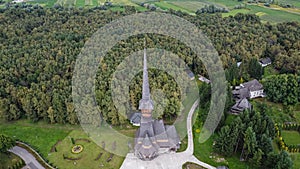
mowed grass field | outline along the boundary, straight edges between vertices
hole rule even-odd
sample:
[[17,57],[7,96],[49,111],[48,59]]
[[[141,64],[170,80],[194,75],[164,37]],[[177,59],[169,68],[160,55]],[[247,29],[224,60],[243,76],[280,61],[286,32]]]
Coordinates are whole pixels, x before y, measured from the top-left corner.
[[[110,162],[105,161],[110,157],[110,153],[105,151],[93,142],[88,137],[83,131],[79,130],[74,130],[64,139],[63,139],[61,143],[57,144],[56,148],[57,152],[51,152],[48,156],[49,161],[59,168],[70,169],[84,169],[82,168],[97,169],[101,168],[110,169],[116,169],[120,167],[125,157],[120,157],[115,154]],[[78,154],[73,154],[71,151],[72,147],[78,144],[83,146],[83,151]],[[86,139],[92,142],[87,142],[84,140],[78,140],[73,146],[71,138],[75,139]],[[63,155],[73,158],[81,158],[78,160],[68,160],[63,158]],[[102,156],[98,159],[97,158],[101,152]],[[110,144],[105,146],[111,146]]]
[[300,144],[300,135],[298,131],[293,131],[283,130],[282,133],[282,137],[284,140],[286,144],[291,145],[296,145]]
[[[296,145],[300,144],[300,136],[299,132],[295,131],[291,131],[283,130],[282,133],[282,137],[284,140],[286,144],[291,145]],[[300,167],[300,153],[289,153],[293,161],[293,168],[295,169],[299,169]]]

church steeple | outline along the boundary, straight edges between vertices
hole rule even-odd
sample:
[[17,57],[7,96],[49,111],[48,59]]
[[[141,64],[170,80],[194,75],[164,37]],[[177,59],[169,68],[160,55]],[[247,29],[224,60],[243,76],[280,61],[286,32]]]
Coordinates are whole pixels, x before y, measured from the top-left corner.
[[142,98],[139,103],[139,108],[142,112],[143,113],[145,111],[149,113],[151,113],[151,109],[152,111],[154,108],[153,102],[150,97],[150,90],[148,78],[147,60],[146,51],[146,41],[144,41],[144,51],[143,68],[143,79],[142,94]]

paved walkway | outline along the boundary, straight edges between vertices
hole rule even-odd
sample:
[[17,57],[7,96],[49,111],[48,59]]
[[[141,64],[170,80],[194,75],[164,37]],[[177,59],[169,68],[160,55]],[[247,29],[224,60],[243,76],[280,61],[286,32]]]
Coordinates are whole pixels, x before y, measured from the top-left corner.
[[9,150],[11,152],[17,155],[24,160],[26,165],[23,169],[45,169],[36,159],[35,157],[26,150],[25,149],[18,146],[14,146],[13,148]]
[[128,153],[121,167],[121,169],[182,169],[182,165],[187,162],[192,162],[209,169],[214,169],[216,168],[199,160],[193,155],[194,149],[193,139],[192,128],[192,118],[193,114],[199,103],[198,99],[193,105],[188,115],[187,120],[187,124],[188,144],[187,148],[184,152],[176,153],[164,154],[160,155],[156,158],[150,161],[143,161],[139,159],[132,153]]

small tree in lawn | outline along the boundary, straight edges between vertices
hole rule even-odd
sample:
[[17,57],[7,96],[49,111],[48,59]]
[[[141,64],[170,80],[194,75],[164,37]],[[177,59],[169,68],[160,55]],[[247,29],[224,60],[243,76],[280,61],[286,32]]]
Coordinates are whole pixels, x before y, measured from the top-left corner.
[[71,140],[72,144],[75,144],[74,138],[71,137]]

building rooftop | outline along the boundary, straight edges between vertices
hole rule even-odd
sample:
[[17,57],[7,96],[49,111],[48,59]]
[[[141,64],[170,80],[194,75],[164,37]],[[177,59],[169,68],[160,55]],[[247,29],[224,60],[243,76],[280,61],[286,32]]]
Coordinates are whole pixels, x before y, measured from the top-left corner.
[[175,151],[179,148],[180,144],[180,140],[178,135],[174,126],[165,126],[163,120],[156,120],[152,119],[152,111],[154,107],[153,102],[150,97],[150,91],[149,87],[147,66],[146,49],[144,49],[144,58],[143,77],[143,81],[142,98],[139,103],[139,108],[142,112],[139,114],[133,114],[130,119],[137,122],[140,116],[140,126],[136,133],[135,137],[135,141],[134,152],[137,157],[143,160],[150,160],[158,156],[160,149],[164,149],[166,148],[170,150],[175,150]]
[[258,82],[259,81],[255,79],[253,80],[252,80],[248,82],[242,83],[241,86],[247,88],[251,91],[254,91],[263,89],[263,85],[262,84]]
[[251,109],[252,106],[249,101],[245,98],[239,100],[234,104],[236,105],[233,105],[230,111],[233,113],[237,113],[237,114],[242,112],[246,109]]
[[268,57],[264,58],[262,58],[258,61],[262,64],[271,64],[272,60],[271,62],[271,59]]

